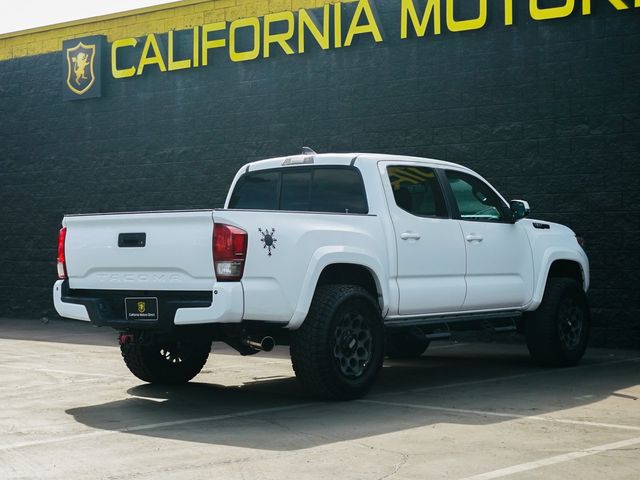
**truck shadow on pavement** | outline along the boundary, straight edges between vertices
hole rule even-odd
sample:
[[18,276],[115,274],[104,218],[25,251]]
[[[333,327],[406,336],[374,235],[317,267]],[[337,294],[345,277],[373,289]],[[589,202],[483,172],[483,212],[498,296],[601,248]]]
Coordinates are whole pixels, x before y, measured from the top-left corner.
[[[615,352],[599,351],[588,356],[580,366],[566,369],[552,370],[535,367],[519,345],[492,353],[491,348],[479,347],[457,352],[438,351],[413,361],[387,361],[372,393],[362,400],[347,402],[321,402],[310,397],[293,377],[258,379],[231,386],[193,382],[180,387],[163,387],[145,384],[131,387],[121,400],[66,410],[76,421],[95,429],[118,430],[135,435],[192,442],[276,451],[298,450],[445,423],[476,426],[517,420],[516,416],[548,415],[593,403],[612,396],[615,392],[638,384],[638,359],[634,352]],[[616,394],[620,401],[637,401],[633,395]],[[215,374],[215,365],[206,366]]]

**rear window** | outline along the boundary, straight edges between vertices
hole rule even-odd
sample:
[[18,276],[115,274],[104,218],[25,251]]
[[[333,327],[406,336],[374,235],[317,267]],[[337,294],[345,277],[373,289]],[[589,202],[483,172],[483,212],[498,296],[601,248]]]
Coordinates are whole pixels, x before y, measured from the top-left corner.
[[312,195],[311,210],[322,212],[367,213],[368,211],[362,180],[359,174],[356,170],[351,170],[319,169],[314,172],[312,184]]
[[280,210],[302,211],[306,211],[310,209],[310,196],[312,171],[308,170],[299,171],[291,170],[293,171],[282,172],[282,183],[280,199]]
[[229,208],[240,209],[305,211],[364,214],[369,212],[363,182],[358,170],[352,167],[295,167],[291,168],[244,174],[237,183],[230,199]]
[[280,175],[276,172],[265,172],[265,173],[253,175],[246,175],[239,181],[231,199],[231,203],[237,205],[233,208],[254,208],[271,209],[277,209]]

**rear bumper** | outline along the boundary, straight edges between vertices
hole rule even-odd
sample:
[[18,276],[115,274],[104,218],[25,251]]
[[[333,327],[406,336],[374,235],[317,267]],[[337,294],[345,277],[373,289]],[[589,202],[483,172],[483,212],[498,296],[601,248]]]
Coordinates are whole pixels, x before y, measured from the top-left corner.
[[[173,326],[224,323],[238,323],[242,322],[244,302],[242,284],[233,282],[215,283],[212,291],[204,292],[184,292],[164,291],[152,292],[93,290],[74,290],[69,288],[68,281],[58,280],[53,287],[54,306],[60,316],[83,321],[88,321],[97,326],[107,326],[120,329],[170,330]],[[125,319],[124,308],[124,298],[137,296],[158,297],[159,320],[151,322],[145,321],[133,322]]]

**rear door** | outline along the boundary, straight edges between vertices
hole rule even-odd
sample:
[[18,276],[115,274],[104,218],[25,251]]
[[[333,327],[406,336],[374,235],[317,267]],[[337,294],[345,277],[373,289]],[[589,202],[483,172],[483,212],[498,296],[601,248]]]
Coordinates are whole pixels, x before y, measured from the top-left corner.
[[464,241],[458,222],[450,217],[442,190],[434,170],[416,163],[406,162],[382,162],[379,167],[383,181],[396,238],[398,261],[399,315],[410,315],[457,311],[463,306],[466,290],[465,280],[466,256]]
[[532,293],[533,271],[532,253],[526,233],[518,224],[511,221],[509,207],[499,195],[482,179],[468,173],[455,170],[446,170],[446,175],[459,215],[459,222],[463,232],[466,249],[467,270],[466,275],[467,292],[463,310],[472,310],[520,307],[529,301]]

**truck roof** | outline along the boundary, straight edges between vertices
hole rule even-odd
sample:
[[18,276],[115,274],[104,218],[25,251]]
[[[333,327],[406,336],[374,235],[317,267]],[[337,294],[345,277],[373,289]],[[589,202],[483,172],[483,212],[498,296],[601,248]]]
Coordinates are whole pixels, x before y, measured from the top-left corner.
[[[462,168],[468,171],[468,168],[461,165],[445,161],[427,158],[411,156],[369,153],[335,153],[313,154],[300,154],[289,156],[272,158],[253,162],[245,166],[248,171],[263,170],[263,169],[276,168],[289,165],[299,165],[307,163],[312,163],[316,165],[349,165],[356,162],[369,162],[376,163],[380,161],[413,161],[437,167],[453,167]],[[305,159],[313,158],[312,162]]]

